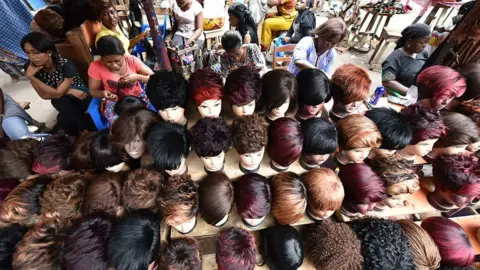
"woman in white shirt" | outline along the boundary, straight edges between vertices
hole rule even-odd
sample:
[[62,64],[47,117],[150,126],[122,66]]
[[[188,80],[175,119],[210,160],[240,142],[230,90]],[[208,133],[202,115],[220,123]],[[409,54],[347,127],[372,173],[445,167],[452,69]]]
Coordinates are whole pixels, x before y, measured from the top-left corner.
[[202,48],[205,40],[203,34],[203,9],[199,2],[195,0],[176,0],[173,4],[173,8],[174,24],[172,28],[173,38],[171,39],[173,46],[190,45],[197,44],[198,48]]

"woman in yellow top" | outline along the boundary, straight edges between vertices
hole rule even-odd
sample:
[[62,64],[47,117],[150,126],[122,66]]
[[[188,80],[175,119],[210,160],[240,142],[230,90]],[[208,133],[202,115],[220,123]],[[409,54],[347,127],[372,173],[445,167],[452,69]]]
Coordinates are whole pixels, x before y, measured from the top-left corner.
[[272,32],[280,32],[289,30],[295,18],[296,12],[295,8],[296,4],[296,0],[268,0],[267,2],[270,7],[277,6],[277,13],[268,13],[265,18],[262,29],[261,42],[262,51],[267,51],[274,37]]

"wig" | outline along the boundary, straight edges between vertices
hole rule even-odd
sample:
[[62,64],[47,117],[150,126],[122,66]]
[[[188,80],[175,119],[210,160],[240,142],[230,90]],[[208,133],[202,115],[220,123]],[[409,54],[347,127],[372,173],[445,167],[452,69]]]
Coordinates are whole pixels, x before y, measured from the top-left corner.
[[267,127],[266,123],[263,118],[255,114],[233,119],[234,120],[232,126],[232,137],[233,143],[238,153],[238,154],[242,155],[248,153],[254,153],[259,151],[267,145],[267,140],[268,136],[267,131]]
[[340,209],[345,195],[342,183],[334,171],[327,168],[317,168],[311,170],[304,175],[303,179],[307,192],[308,209],[311,214],[320,217],[327,211],[334,211]]
[[432,99],[436,101],[440,101],[462,96],[466,89],[467,85],[465,80],[460,73],[449,67],[445,66],[430,66],[419,73],[417,78],[418,96],[418,100],[427,99]]
[[165,250],[162,254],[162,263],[164,264],[164,268],[162,270],[202,270],[202,263],[200,254],[199,249],[199,245],[197,241],[193,238],[189,237],[182,237],[180,238],[172,239],[169,243]]
[[12,270],[12,257],[18,243],[23,239],[24,235],[27,231],[26,228],[18,224],[12,224],[11,226],[0,228],[0,264],[4,270]]
[[375,159],[370,161],[369,164],[378,176],[382,179],[385,184],[387,188],[387,193],[390,195],[398,195],[400,194],[409,193],[410,190],[401,188],[393,185],[399,183],[410,180],[418,179],[411,163],[407,160],[400,157],[390,157],[388,158],[381,158]]
[[329,220],[326,220],[322,222],[309,225],[305,236],[305,247],[306,255],[310,262],[314,265],[316,269],[361,270],[362,270],[364,261],[361,248],[361,242],[347,223],[340,223]]
[[475,100],[480,98],[480,63],[468,63],[457,66],[456,69],[460,74],[461,76],[465,78],[466,82],[466,89],[465,93],[457,98],[461,101]]
[[475,122],[480,126],[480,100],[471,100],[462,102],[457,110],[460,113],[467,116]]
[[357,164],[353,163],[342,166],[338,175],[344,187],[345,195],[344,204],[354,205],[372,203],[378,203],[383,201],[387,197],[385,184],[377,174],[366,164]]
[[411,270],[416,269],[413,257],[410,251],[410,246],[406,235],[399,224],[394,221],[381,219],[370,218],[366,218],[353,222],[352,228],[362,242],[362,252],[364,259],[364,269],[407,269]]
[[219,270],[254,270],[256,263],[256,246],[254,237],[246,230],[236,227],[232,227],[222,232],[217,239],[216,246],[216,261]]
[[32,171],[39,174],[44,174],[55,173],[68,168],[70,164],[71,152],[72,154],[75,138],[62,133],[58,133],[47,137],[34,148],[33,153],[34,161],[32,165]]
[[199,202],[200,212],[204,220],[209,224],[214,226],[222,220],[225,216],[229,214],[233,206],[234,196],[233,186],[229,178],[223,173],[217,172],[208,175],[204,180],[200,182],[198,192],[199,190]]
[[237,207],[237,213],[244,219],[258,219],[263,217],[270,213],[272,196],[269,183],[265,177],[256,173],[250,173],[241,176],[238,180],[234,182],[235,203]]
[[341,103],[345,105],[359,101],[365,100],[368,96],[371,83],[368,73],[363,69],[359,67],[352,64],[345,64],[336,69],[332,77],[331,82],[332,89],[331,91],[335,104]]
[[413,135],[412,140],[409,144],[413,145],[425,140],[436,139],[440,138],[446,135],[447,131],[440,114],[438,110],[434,109],[426,108],[420,103],[416,103],[405,108],[400,112],[404,115],[409,119],[409,121],[413,128]]
[[477,124],[473,120],[466,116],[462,114],[453,112],[441,112],[442,119],[448,131],[447,135],[441,138],[435,143],[434,148],[448,147],[452,146],[461,145],[466,145],[474,143],[479,141],[480,134],[480,130]]
[[273,200],[272,205],[272,213],[280,225],[294,224],[299,221],[304,216],[307,205],[307,194],[305,186],[298,175],[292,172],[284,172],[276,175],[271,179],[272,191],[272,196]]
[[435,243],[438,247],[443,263],[447,265],[458,267],[466,267],[473,264],[475,256],[473,249],[468,236],[461,226],[453,221],[443,217],[430,217],[421,222],[421,227],[429,233]]
[[6,142],[4,145],[0,145],[0,179],[15,179],[20,180],[25,178],[32,173],[32,166],[34,158],[33,155],[33,149],[40,143],[36,140],[32,139],[23,139],[21,140],[15,140]]
[[226,80],[224,88],[224,92],[225,96],[231,105],[242,106],[246,105],[253,101],[258,102],[260,98],[262,90],[262,82],[259,74],[253,67],[243,66],[231,72],[228,76]]
[[98,132],[94,137],[91,142],[90,148],[91,150],[90,154],[92,162],[93,167],[97,170],[102,171],[106,169],[107,167],[111,167],[122,163],[121,156],[115,152],[114,153],[113,146],[111,140],[109,136],[109,129],[105,129]]
[[220,155],[223,152],[227,152],[232,144],[231,131],[229,127],[223,118],[204,118],[197,121],[190,131],[190,140],[192,148],[197,154],[200,157],[212,157]]
[[448,191],[462,196],[475,197],[480,195],[480,170],[478,164],[478,158],[471,154],[458,154],[456,155],[443,155],[436,158],[433,164],[433,173],[435,185],[440,191]]
[[297,92],[298,94],[297,82],[293,74],[290,71],[279,69],[268,71],[262,78],[262,94],[260,103],[264,106],[267,111],[270,111],[281,106],[286,102],[289,101],[289,106],[286,114],[293,113],[297,108]]
[[440,253],[438,248],[433,240],[427,232],[419,226],[413,222],[407,219],[403,219],[398,221],[398,222],[407,236],[409,242],[411,253],[413,257],[417,269],[422,270],[426,270],[435,269],[439,268],[441,259]]
[[404,148],[409,145],[413,135],[413,129],[409,122],[409,120],[406,116],[399,113],[392,109],[386,108],[374,108],[366,112],[365,116],[374,122],[381,134],[382,138],[382,143],[380,148],[390,150],[400,150]]
[[[4,202],[8,195],[13,189],[21,183],[18,180],[14,179],[1,179],[0,184],[0,207],[3,202]],[[1,217],[1,213],[0,215]]]
[[339,145],[342,150],[350,150],[360,148],[373,148],[380,147],[382,142],[382,137],[380,132],[374,122],[362,115],[354,114],[341,119],[337,122],[336,126],[338,131],[338,135]]
[[302,153],[306,155],[322,155],[331,154],[335,152],[338,147],[338,143],[337,130],[334,124],[327,120],[320,118],[315,117],[305,120],[301,122],[301,126],[303,135],[303,146]]
[[100,215],[95,215],[88,217],[82,218],[79,222],[69,229],[68,234],[65,240],[65,267],[70,270],[104,270],[108,268],[108,242],[110,237],[110,233],[112,228],[112,224],[110,220]]
[[303,241],[298,231],[294,228],[288,225],[277,225],[277,226],[269,228],[263,232],[262,241],[262,256],[271,270],[296,270],[303,264],[304,252]]
[[159,71],[152,75],[151,75],[146,88],[146,93],[151,102],[157,110],[164,110],[170,108],[177,107],[185,108],[187,103],[187,83],[181,74],[171,71]]
[[302,151],[303,141],[303,133],[300,125],[296,120],[284,117],[276,120],[268,126],[268,137],[267,152],[271,159],[281,166],[287,167],[293,163],[300,155]]
[[348,30],[348,28],[345,23],[343,19],[339,18],[330,18],[325,22],[318,27],[313,30],[312,29],[311,35],[321,37],[323,38],[321,39],[329,42],[332,42],[340,40],[341,41],[346,37]]
[[143,270],[148,269],[149,264],[155,261],[156,257],[159,252],[160,242],[160,228],[161,216],[148,211],[142,210],[129,213],[126,217],[113,226],[110,235],[108,246],[109,267],[113,267],[117,270]]
[[190,77],[188,84],[188,91],[190,94],[192,99],[195,103],[196,107],[199,107],[204,101],[209,100],[222,100],[223,96],[223,82],[221,77],[216,73],[210,69],[200,69],[194,72]]
[[65,36],[64,26],[65,24],[64,18],[64,14],[61,14],[63,10],[60,6],[54,5],[54,6],[41,9],[37,12],[35,14],[33,19],[39,27],[50,35],[55,38],[60,38]]
[[318,69],[303,69],[297,74],[296,78],[298,86],[298,100],[299,104],[314,106],[330,101],[331,95],[330,83],[326,74],[322,71]]
[[90,146],[93,139],[98,132],[93,131],[79,136],[76,140],[73,148],[73,152],[71,158],[70,168],[77,171],[88,170],[93,168],[90,154],[91,150]]
[[156,167],[161,170],[173,170],[178,168],[181,164],[182,158],[186,159],[189,153],[189,145],[186,127],[177,124],[164,122],[164,123],[155,124],[150,130],[147,140],[148,149],[153,158]]
[[123,204],[126,210],[129,211],[144,209],[148,209],[153,212],[158,213],[160,212],[160,196],[163,182],[165,181],[163,175],[155,171],[144,168],[140,168],[130,173],[129,174],[124,184],[122,192],[122,198]]
[[103,213],[111,217],[116,217],[121,206],[122,192],[122,187],[125,177],[125,173],[119,173],[105,172],[91,180],[86,186],[82,208],[82,213],[84,214]]
[[116,115],[120,115],[124,112],[137,108],[147,108],[147,104],[141,99],[139,97],[133,96],[125,96],[121,98],[115,104],[114,108],[114,112]]
[[176,224],[171,224],[177,222],[180,218],[185,222],[191,220],[196,217],[199,210],[199,191],[198,184],[192,180],[189,174],[180,175],[170,176],[162,186],[160,200],[160,204],[163,215],[166,221],[171,225],[179,225],[182,223]]

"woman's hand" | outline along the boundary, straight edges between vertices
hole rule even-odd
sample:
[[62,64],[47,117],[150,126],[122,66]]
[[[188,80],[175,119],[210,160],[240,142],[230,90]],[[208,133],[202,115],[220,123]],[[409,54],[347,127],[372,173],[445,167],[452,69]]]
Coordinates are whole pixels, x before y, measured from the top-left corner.
[[34,66],[31,62],[28,66],[26,71],[25,74],[27,78],[34,77],[37,72],[43,67],[39,66],[41,67]]
[[73,96],[81,100],[82,100],[88,97],[88,95],[84,92],[80,90],[70,88],[67,93],[68,94]]
[[141,75],[137,74],[128,74],[123,76],[122,76],[120,80],[125,83],[130,83],[138,81],[141,81]]
[[109,99],[112,100],[117,98],[117,95],[114,94],[108,91],[104,90],[105,91],[102,91],[103,98]]

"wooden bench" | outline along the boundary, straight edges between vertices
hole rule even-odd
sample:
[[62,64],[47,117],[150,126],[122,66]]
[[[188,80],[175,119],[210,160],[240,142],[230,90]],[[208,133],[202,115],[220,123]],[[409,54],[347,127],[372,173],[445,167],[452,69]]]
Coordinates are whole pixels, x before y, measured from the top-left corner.
[[[287,44],[289,45],[285,45],[278,47],[274,47],[273,58],[273,69],[284,69],[284,70],[288,69],[288,66],[293,56],[293,54],[296,44]],[[284,56],[280,57],[276,57],[278,52],[283,52]]]
[[377,70],[381,70],[381,68],[379,68],[380,63],[379,62],[386,49],[390,43],[398,41],[399,38],[400,40],[401,34],[400,30],[393,29],[385,27],[382,32],[381,37],[380,35],[380,40],[368,63],[370,65],[370,69],[372,70],[376,69]]

